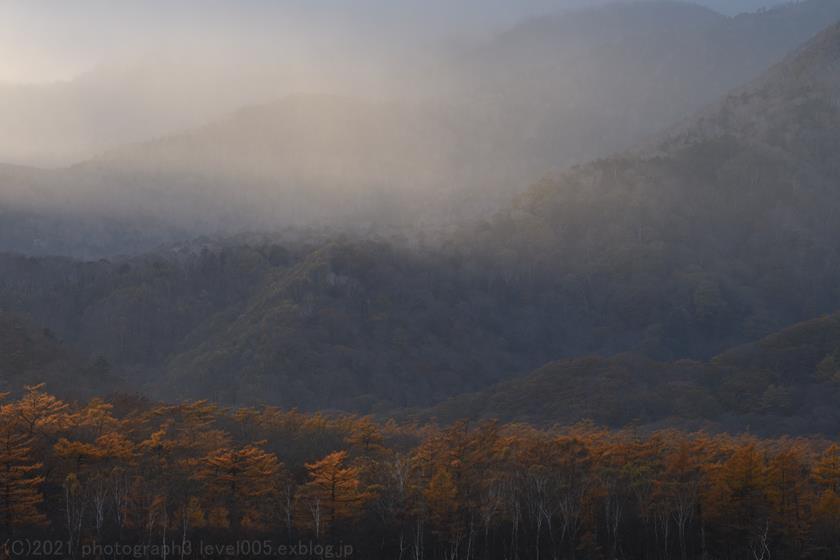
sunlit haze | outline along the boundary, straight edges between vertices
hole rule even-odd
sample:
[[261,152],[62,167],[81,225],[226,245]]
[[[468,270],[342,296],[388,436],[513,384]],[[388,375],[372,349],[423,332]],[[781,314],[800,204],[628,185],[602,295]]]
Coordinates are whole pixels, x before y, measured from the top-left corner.
[[[438,0],[417,1],[367,0],[278,0],[218,0],[169,2],[162,0],[116,2],[103,0],[82,0],[70,2],[51,2],[44,0],[10,1],[0,3],[0,81],[29,83],[63,80],[103,63],[158,50],[161,43],[189,42],[190,38],[213,38],[221,45],[233,46],[247,39],[263,38],[272,42],[271,48],[282,49],[289,40],[307,43],[311,49],[323,42],[368,38],[387,39],[393,42],[473,39],[477,36],[536,15],[603,4],[605,0],[460,0],[453,2]],[[735,13],[777,3],[772,0],[747,0],[732,2],[707,0],[709,5],[726,13]]]
[[840,0],[0,0],[0,559],[281,560],[838,560],[840,547]]

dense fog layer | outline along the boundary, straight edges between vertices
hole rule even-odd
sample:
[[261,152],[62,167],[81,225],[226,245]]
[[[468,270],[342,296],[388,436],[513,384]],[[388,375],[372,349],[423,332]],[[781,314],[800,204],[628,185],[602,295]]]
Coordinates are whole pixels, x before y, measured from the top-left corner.
[[[144,140],[201,124],[244,105],[268,101],[289,93],[347,94],[364,87],[368,93],[405,83],[402,69],[415,65],[424,82],[442,79],[429,73],[429,66],[448,63],[457,47],[473,45],[525,19],[559,11],[590,8],[606,1],[532,0],[521,2],[463,0],[459,2],[387,2],[376,0],[349,3],[336,1],[275,3],[251,0],[245,2],[119,3],[90,1],[60,5],[45,2],[9,3],[0,8],[0,47],[0,124],[5,132],[0,144],[0,161],[39,166],[60,166],[80,161],[116,145]],[[768,0],[715,4],[721,12],[739,12],[768,4]],[[389,92],[403,98],[407,91]]]
[[[226,2],[133,5],[96,2],[58,6],[38,2],[4,6],[5,53],[0,58],[0,163],[33,167],[5,167],[0,174],[0,210],[17,240],[2,247],[30,251],[26,238],[47,244],[56,234],[33,216],[45,214],[60,222],[73,214],[88,228],[102,219],[156,232],[177,228],[190,234],[306,226],[330,226],[369,229],[455,226],[491,214],[540,178],[565,167],[636,146],[749,80],[840,16],[840,4],[832,0],[812,0],[733,17],[696,4],[659,1],[620,3],[535,0],[525,3],[467,1],[456,4],[370,1],[360,3]],[[756,2],[728,3],[727,13],[757,8]]]

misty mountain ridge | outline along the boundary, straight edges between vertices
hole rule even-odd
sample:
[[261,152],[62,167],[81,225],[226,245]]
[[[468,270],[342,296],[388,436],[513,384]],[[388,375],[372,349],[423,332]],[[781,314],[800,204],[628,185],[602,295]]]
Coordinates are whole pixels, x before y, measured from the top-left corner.
[[[234,71],[232,67],[215,67],[211,64],[160,57],[145,57],[135,61],[100,66],[66,82],[23,85],[0,84],[0,98],[6,108],[0,112],[0,123],[9,135],[0,145],[4,161],[42,167],[63,167],[91,157],[119,145],[137,142],[199,125],[242,106],[277,94],[278,89],[270,84],[278,81],[284,70],[280,68],[271,75],[262,75],[256,68],[244,67]],[[230,87],[231,80],[240,85],[235,89]]]
[[[719,102],[706,108],[690,119],[666,131],[650,148],[667,150],[724,135],[735,136],[741,141],[797,151],[797,155],[804,156],[799,147],[818,146],[831,152],[832,143],[825,144],[834,131],[840,86],[838,28],[836,23],[819,34],[811,41],[788,56],[754,81],[732,92]],[[811,153],[807,160],[820,155]],[[810,134],[814,136],[804,138],[801,134]]]
[[[810,0],[764,12],[729,18],[690,4],[656,2],[614,5],[540,18],[512,29],[483,44],[449,57],[404,81],[404,93],[395,90],[379,100],[353,95],[299,95],[242,110],[214,123],[156,140],[108,151],[103,156],[45,176],[7,180],[30,194],[27,209],[97,221],[129,221],[135,234],[146,219],[166,230],[225,235],[236,231],[319,224],[364,231],[384,226],[426,230],[467,223],[492,213],[547,172],[628,148],[712,101],[751,75],[756,75],[840,14],[837,2]],[[27,243],[23,232],[3,247],[39,252],[68,246],[52,241],[44,228],[29,237],[47,240],[38,245]],[[115,245],[89,239],[94,227],[75,235],[86,256]],[[17,195],[6,206],[9,218],[27,196]],[[18,231],[29,227],[22,217]],[[116,246],[110,254],[130,250]]]
[[773,10],[727,18],[696,5],[671,2],[615,4],[560,16],[547,16],[513,28],[474,53],[469,64],[478,68],[485,94],[503,108],[501,112],[515,117],[505,126],[527,138],[529,151],[554,161],[543,166],[546,171],[627,149],[681,120],[758,75],[840,17],[840,5],[830,0],[815,0],[781,6]]
[[[707,371],[726,377],[732,369],[709,366],[668,365],[685,358],[718,364],[712,357],[797,322],[835,311],[840,283],[837,212],[836,162],[822,146],[835,145],[837,111],[828,111],[839,94],[835,78],[822,78],[837,64],[840,28],[835,25],[749,86],[726,98],[718,109],[699,116],[658,153],[625,154],[580,165],[530,188],[513,206],[478,226],[467,226],[441,246],[423,248],[337,238],[320,241],[233,243],[96,263],[4,256],[0,299],[12,312],[25,314],[87,352],[105,355],[139,387],[178,397],[207,397],[237,404],[265,402],[287,406],[384,412],[403,406],[425,407],[457,394],[473,392],[560,359],[591,354],[609,356],[593,363],[594,372],[619,367],[622,379],[647,403],[655,380],[674,374],[674,383],[702,384]],[[762,366],[755,382],[772,406],[784,407],[786,385]],[[727,414],[724,383],[706,395],[714,406],[701,414]],[[774,107],[772,134],[751,136],[746,130],[763,130],[767,107]],[[628,370],[618,356],[627,351],[648,356]],[[747,381],[753,378],[752,365],[732,365]],[[653,423],[668,416],[658,409],[643,415]],[[638,411],[629,404],[616,418],[632,418]],[[636,385],[627,371],[648,370]]]
[[[636,344],[657,346],[685,326],[685,313],[706,315],[707,327],[715,337],[751,332],[754,339],[764,332],[833,309],[836,295],[829,279],[836,277],[836,221],[832,218],[840,202],[836,195],[837,163],[832,155],[838,139],[837,87],[833,79],[820,79],[837,63],[832,50],[839,31],[834,25],[792,58],[771,70],[755,84],[727,97],[720,107],[688,122],[655,152],[627,153],[573,168],[532,188],[509,212],[502,212],[477,238],[487,256],[520,270],[541,266],[562,275],[560,282],[605,314],[624,308],[638,337]],[[671,319],[660,325],[636,320],[656,314],[655,309],[670,309]],[[698,346],[677,351],[677,356],[696,353]],[[785,307],[780,301],[797,302],[796,307]],[[804,75],[815,76],[813,83],[801,80]],[[804,285],[812,286],[806,295],[799,292]],[[695,293],[681,291],[695,284]]]

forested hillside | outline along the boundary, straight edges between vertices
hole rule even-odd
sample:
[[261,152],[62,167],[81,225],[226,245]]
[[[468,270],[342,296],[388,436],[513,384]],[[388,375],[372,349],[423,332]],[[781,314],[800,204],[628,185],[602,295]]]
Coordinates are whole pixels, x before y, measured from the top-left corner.
[[412,414],[447,422],[465,417],[523,422],[538,425],[570,424],[583,419],[614,427],[633,425],[645,430],[664,426],[770,435],[816,433],[834,436],[840,429],[840,418],[835,405],[840,395],[840,315],[833,315],[799,324],[754,343],[730,350],[708,361],[681,360],[664,364],[638,355],[623,355],[607,358],[593,356],[567,359],[548,364],[528,374],[474,394],[458,396],[429,410]]
[[[561,345],[562,339],[551,331],[549,312],[533,305],[522,294],[504,287],[499,272],[479,270],[439,254],[424,254],[378,242],[335,242],[313,247],[272,244],[258,246],[209,244],[192,251],[161,253],[123,261],[83,263],[62,259],[39,259],[16,256],[1,257],[0,300],[11,309],[29,314],[87,352],[100,352],[131,372],[138,387],[180,396],[202,395],[238,403],[266,402],[311,408],[336,407],[359,409],[433,402],[462,391],[477,389],[508,374],[548,361],[550,348],[541,347],[547,336]],[[534,329],[543,329],[544,334],[534,339]]]
[[[593,316],[619,319],[612,330],[592,330],[613,341],[621,325],[639,334],[634,347],[652,356],[698,357],[723,341],[733,345],[768,328],[836,309],[838,300],[837,227],[840,132],[839,87],[840,28],[835,25],[757,80],[663,137],[651,149],[580,166],[525,193],[515,209],[490,222],[481,235],[485,255],[537,279],[554,272],[554,293],[575,290],[580,305]],[[671,423],[718,428],[790,432],[817,430],[834,433],[838,426],[832,403],[836,398],[837,316],[801,324],[749,346],[731,350],[707,362],[656,362],[636,356],[578,358],[552,363],[523,378],[472,396],[457,398],[431,412],[450,418],[463,414],[550,423],[588,417],[610,425]]]
[[[838,211],[836,146],[840,146],[837,63],[840,58],[840,28],[834,26],[753,84],[727,97],[721,105],[671,133],[654,148],[576,167],[527,191],[511,209],[440,244],[356,240],[336,237],[288,238],[265,236],[261,240],[197,241],[138,257],[95,262],[4,256],[0,262],[0,303],[13,312],[27,314],[85,352],[104,355],[124,370],[136,386],[178,397],[207,397],[237,404],[264,402],[292,406],[384,411],[399,406],[425,406],[466,391],[473,391],[564,357],[633,351],[658,360],[704,359],[797,322],[836,311],[840,284]],[[667,417],[667,411],[639,413],[632,409],[606,421]],[[738,413],[756,412],[751,401],[742,401]],[[695,376],[693,370],[661,375]]]
[[[87,354],[102,353],[119,366],[133,389],[168,397],[202,396],[234,404],[271,403],[299,407],[386,411],[395,407],[424,405],[478,389],[553,359],[547,347],[571,356],[584,352],[571,346],[583,337],[569,326],[553,331],[552,308],[542,309],[511,289],[493,290],[486,286],[506,281],[487,272],[458,266],[446,275],[446,262],[411,257],[385,244],[350,245],[337,244],[297,254],[279,245],[216,247],[170,256],[118,263],[79,263],[12,257],[3,258],[5,303],[27,310]],[[648,427],[677,424],[689,428],[751,430],[761,433],[833,433],[840,425],[832,404],[837,392],[833,362],[840,364],[840,332],[836,315],[800,324],[755,343],[727,351],[708,362],[684,360],[666,364],[640,356],[572,358],[547,365],[529,375],[473,395],[460,396],[424,414],[448,420],[471,416],[549,424],[574,422],[582,418],[617,427],[632,423]],[[62,376],[58,369],[55,376],[39,378],[37,373],[10,378],[13,386],[45,379],[62,395],[80,388],[75,376]]]
[[836,188],[839,172],[835,155],[840,137],[840,114],[836,66],[840,57],[840,29],[836,25],[753,84],[727,97],[720,105],[675,130],[651,150],[617,156],[576,167],[542,183],[520,197],[515,207],[487,223],[483,230],[465,232],[472,256],[476,245],[485,260],[511,271],[523,282],[548,283],[555,299],[571,293],[563,315],[576,314],[583,328],[596,321],[595,336],[610,318],[604,337],[616,341],[616,331],[634,338],[632,345],[660,356],[708,355],[749,338],[755,338],[786,325],[835,310],[838,297],[837,213],[840,202]]
[[53,332],[47,329],[39,329],[18,317],[0,310],[0,391],[5,392],[19,393],[25,385],[48,383],[59,388],[65,397],[85,398],[122,390],[125,386],[106,360],[88,358],[61,343]]

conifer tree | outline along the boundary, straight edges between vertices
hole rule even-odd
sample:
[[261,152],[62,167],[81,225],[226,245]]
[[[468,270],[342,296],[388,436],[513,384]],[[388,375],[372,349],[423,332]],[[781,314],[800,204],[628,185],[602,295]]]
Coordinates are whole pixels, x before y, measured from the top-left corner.
[[43,525],[47,519],[39,509],[43,501],[41,489],[44,479],[39,473],[43,465],[33,458],[33,437],[19,431],[20,425],[14,420],[15,410],[11,405],[3,405],[0,409],[0,523],[5,531],[9,532],[18,527]]

